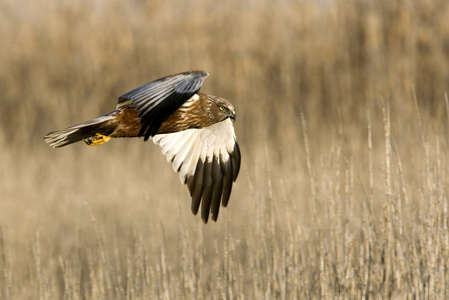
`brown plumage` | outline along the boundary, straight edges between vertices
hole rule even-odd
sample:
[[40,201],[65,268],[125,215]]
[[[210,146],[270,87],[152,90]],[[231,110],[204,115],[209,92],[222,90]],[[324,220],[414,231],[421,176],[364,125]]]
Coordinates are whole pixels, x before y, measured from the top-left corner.
[[62,130],[49,133],[43,138],[51,147],[59,148],[84,139],[87,145],[102,145],[112,138],[125,137],[138,137],[143,136],[145,140],[151,139],[162,148],[162,152],[173,165],[174,170],[179,173],[181,181],[187,185],[192,199],[192,212],[196,215],[202,202],[201,217],[206,224],[211,211],[213,221],[217,220],[220,203],[225,207],[228,203],[233,182],[237,179],[240,166],[240,152],[231,120],[235,121],[235,111],[233,105],[227,100],[220,97],[198,93],[208,73],[203,71],[191,71],[165,77],[148,83],[121,96],[115,111],[98,118],[78,124]]
[[[229,117],[234,118],[232,115],[234,108],[230,102],[226,99],[201,93],[197,93],[197,97],[192,97],[181,106],[162,123],[156,134],[171,133],[196,128],[208,127]],[[130,105],[117,111],[114,119],[107,123],[103,124],[104,128],[98,130],[105,132],[110,132],[109,137],[140,137],[139,133],[142,127],[140,123],[140,118],[134,106],[131,103]],[[220,111],[219,108],[220,105],[229,109],[231,113],[228,111]]]

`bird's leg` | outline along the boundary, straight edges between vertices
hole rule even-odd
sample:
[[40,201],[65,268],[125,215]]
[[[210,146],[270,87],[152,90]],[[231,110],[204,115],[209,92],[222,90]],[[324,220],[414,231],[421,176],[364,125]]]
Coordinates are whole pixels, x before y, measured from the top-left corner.
[[85,143],[90,146],[96,146],[101,145],[109,141],[111,138],[112,137],[108,136],[98,133],[95,134],[97,135],[84,139],[84,141]]

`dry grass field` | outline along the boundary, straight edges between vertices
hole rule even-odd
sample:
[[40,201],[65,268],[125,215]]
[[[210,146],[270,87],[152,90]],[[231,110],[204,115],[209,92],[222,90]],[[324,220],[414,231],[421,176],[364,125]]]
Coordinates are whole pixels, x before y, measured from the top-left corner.
[[[428,299],[449,299],[449,2],[445,0],[379,0],[213,1],[209,0],[173,1],[4,0],[0,1],[0,283],[0,299]],[[41,138],[47,133],[113,111],[118,96],[144,83],[169,74],[202,68],[210,73],[202,91],[228,98],[237,108],[236,132],[242,149],[242,168],[228,207],[221,210],[218,222],[204,225],[199,216],[192,216],[187,190],[154,144],[137,139],[117,139],[99,147],[88,147],[83,143],[56,150],[48,147]]]

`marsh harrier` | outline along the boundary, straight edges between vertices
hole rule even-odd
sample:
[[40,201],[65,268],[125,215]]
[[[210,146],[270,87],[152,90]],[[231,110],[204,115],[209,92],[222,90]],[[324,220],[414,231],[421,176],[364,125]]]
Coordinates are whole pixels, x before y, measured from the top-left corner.
[[190,71],[174,75],[164,77],[141,86],[119,97],[116,109],[105,115],[61,130],[49,133],[43,138],[52,148],[59,148],[83,140],[88,145],[102,145],[112,138],[125,137],[144,137],[144,141],[150,139],[162,148],[162,152],[178,174],[182,182],[187,185],[192,199],[191,207],[193,214],[197,214],[201,202],[201,217],[206,224],[210,213],[212,220],[217,221],[220,205],[227,207],[233,183],[237,178],[239,172],[241,156],[233,125],[236,115],[233,105],[227,100],[220,97],[199,93],[205,79],[209,74],[204,71]]

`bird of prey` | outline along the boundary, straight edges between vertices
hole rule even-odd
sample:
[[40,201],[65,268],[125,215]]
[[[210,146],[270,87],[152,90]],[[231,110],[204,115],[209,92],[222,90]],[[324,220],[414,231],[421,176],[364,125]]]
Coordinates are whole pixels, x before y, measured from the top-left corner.
[[192,198],[191,209],[196,216],[201,202],[201,218],[206,224],[211,212],[211,219],[217,221],[220,205],[227,207],[233,183],[237,178],[240,167],[241,156],[233,125],[236,115],[233,105],[227,100],[220,97],[199,93],[205,79],[209,74],[204,71],[188,71],[158,79],[141,86],[119,97],[115,110],[103,116],[61,130],[48,133],[43,139],[53,148],[59,148],[83,140],[86,144],[91,146],[104,144],[112,138],[125,137],[144,137],[144,141],[150,139],[162,148],[162,152],[179,175],[182,183],[186,184]]

